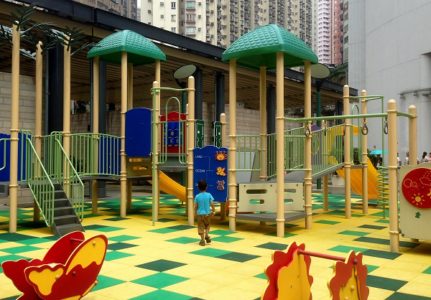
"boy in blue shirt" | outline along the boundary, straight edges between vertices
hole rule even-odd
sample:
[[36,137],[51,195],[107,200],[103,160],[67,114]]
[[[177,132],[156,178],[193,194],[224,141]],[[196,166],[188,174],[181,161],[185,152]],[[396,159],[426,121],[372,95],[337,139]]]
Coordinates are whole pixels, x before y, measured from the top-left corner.
[[194,198],[194,204],[195,214],[197,215],[198,227],[198,233],[201,237],[201,240],[198,245],[205,246],[205,240],[207,243],[211,243],[211,240],[209,236],[210,224],[210,217],[215,213],[214,198],[210,193],[206,192],[207,184],[205,180],[201,180],[198,182],[198,186],[200,193]]

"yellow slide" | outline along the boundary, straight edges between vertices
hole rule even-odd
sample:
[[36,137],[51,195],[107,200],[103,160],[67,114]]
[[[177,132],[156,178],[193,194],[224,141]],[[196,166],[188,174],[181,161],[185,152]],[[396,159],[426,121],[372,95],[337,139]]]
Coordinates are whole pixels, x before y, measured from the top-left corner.
[[[367,163],[368,179],[368,199],[379,199],[379,194],[377,189],[378,183],[378,173],[377,171],[369,159],[368,159]],[[358,169],[351,169],[351,188],[352,192],[358,195],[362,195],[362,171],[359,167]],[[337,170],[337,174],[344,178],[344,169]]]
[[182,202],[186,202],[186,187],[183,186],[178,183],[163,172],[160,171],[159,178],[159,184],[160,190],[164,192],[165,193],[175,196],[177,198]]

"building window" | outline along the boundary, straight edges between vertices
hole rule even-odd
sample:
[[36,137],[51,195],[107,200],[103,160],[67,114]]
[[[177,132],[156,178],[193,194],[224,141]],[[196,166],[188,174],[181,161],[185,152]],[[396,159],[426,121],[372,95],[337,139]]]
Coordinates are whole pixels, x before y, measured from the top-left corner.
[[193,1],[187,1],[186,4],[186,9],[195,9],[195,2]]
[[176,2],[171,2],[171,9],[176,9]]
[[171,31],[173,32],[176,32],[176,27],[171,27]]
[[171,20],[172,22],[176,22],[176,15],[171,15]]
[[162,0],[160,3],[160,7],[164,7],[164,2]]
[[163,14],[159,16],[161,17],[159,18],[164,19],[164,15]]

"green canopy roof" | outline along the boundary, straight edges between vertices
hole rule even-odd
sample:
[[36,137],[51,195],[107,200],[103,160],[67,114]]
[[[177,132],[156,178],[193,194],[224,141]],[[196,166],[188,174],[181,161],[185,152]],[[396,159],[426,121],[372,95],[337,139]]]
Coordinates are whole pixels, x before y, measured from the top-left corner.
[[258,28],[242,36],[230,45],[224,52],[222,56],[222,61],[228,61],[234,59],[241,65],[253,68],[258,68],[261,66],[265,66],[270,69],[276,68],[276,52],[284,52],[284,64],[288,67],[303,66],[305,61],[309,61],[313,64],[319,62],[316,55],[305,42],[283,28],[275,24],[270,24]]
[[137,65],[152,63],[156,60],[160,60],[162,61],[166,60],[166,55],[151,41],[145,37],[135,32],[128,30],[121,30],[123,31],[116,32],[104,38],[87,53],[87,58],[99,57],[103,60],[114,63],[121,63],[121,56],[124,51],[128,53],[128,62]]

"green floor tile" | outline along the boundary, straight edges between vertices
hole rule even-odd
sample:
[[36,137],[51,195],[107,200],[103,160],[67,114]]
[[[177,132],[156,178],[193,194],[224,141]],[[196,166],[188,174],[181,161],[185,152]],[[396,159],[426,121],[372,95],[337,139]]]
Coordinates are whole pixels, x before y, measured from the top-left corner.
[[423,273],[428,274],[430,274],[431,276],[431,266],[429,267],[425,270],[424,269]]
[[188,300],[192,298],[192,297],[185,295],[168,291],[162,290],[158,290],[142,295],[141,295],[137,297],[129,299],[130,300],[167,300],[165,299],[174,300]]
[[3,249],[0,250],[3,252],[5,252],[13,254],[20,254],[20,253],[32,251],[41,249],[42,248],[26,245],[28,246],[21,246],[9,248]]
[[416,295],[401,293],[396,292],[389,297],[385,299],[388,300],[431,300],[431,297],[420,296]]
[[389,290],[396,291],[406,284],[408,282],[406,281],[398,280],[390,278],[368,275],[367,278],[367,286],[383,289]]
[[108,218],[103,220],[112,221],[121,221],[126,220],[131,218],[117,217],[111,217],[113,218]]
[[391,259],[392,260],[400,256],[402,254],[385,251],[369,249],[365,251],[364,250],[363,254],[369,256],[381,258],[387,259]]
[[361,252],[363,253],[368,250],[367,248],[363,248],[357,247],[345,246],[340,245],[333,247],[328,250],[339,252],[345,253],[349,253],[350,251]]
[[255,276],[254,277],[262,279],[267,280],[267,277],[265,273],[261,273]]
[[389,220],[387,219],[380,219],[375,222],[382,223],[388,224],[389,222]]
[[331,225],[339,224],[341,222],[329,220],[319,220],[314,223],[326,224]]
[[5,261],[15,261],[21,259],[26,259],[28,258],[23,256],[12,254],[10,255],[0,256],[0,264],[4,262]]
[[30,239],[34,239],[34,236],[27,235],[16,233],[3,233],[1,234],[0,235],[0,241],[2,240],[6,241],[15,242],[19,242],[23,240]]
[[184,277],[169,274],[165,273],[157,273],[152,275],[140,278],[132,281],[133,282],[139,284],[148,286],[160,289],[189,279]]
[[358,227],[361,228],[372,229],[379,230],[388,228],[386,226],[372,225],[365,224]]
[[212,257],[216,257],[230,253],[230,251],[223,250],[219,249],[211,248],[206,248],[202,249],[191,252],[193,254],[199,255]]
[[161,228],[157,229],[149,230],[149,232],[151,232],[163,234],[171,233],[176,231],[176,230],[168,228]]
[[190,229],[196,229],[196,227],[195,226],[185,225],[177,225],[168,227],[166,227],[175,231],[178,231]]
[[167,240],[170,242],[182,244],[196,243],[200,241],[200,238],[181,237],[180,237],[176,238]]
[[263,244],[255,246],[255,247],[267,249],[276,250],[286,250],[287,246],[288,246],[287,244],[283,244],[279,243],[268,242],[268,243]]
[[235,252],[231,252],[231,253],[224,254],[217,257],[218,258],[234,261],[239,262],[245,262],[259,257],[260,256]]
[[83,227],[87,230],[91,230],[105,232],[110,232],[114,231],[123,230],[124,228],[110,226],[100,225],[91,225]]
[[178,262],[161,259],[143,264],[137,265],[137,267],[143,268],[155,271],[162,272],[179,267],[185,265],[184,263],[180,263]]
[[126,235],[118,235],[120,236],[111,237],[110,236],[109,241],[122,242],[128,241],[140,238],[141,237]]
[[218,230],[220,229],[216,230],[210,231],[210,234],[213,235],[229,235],[234,233],[233,231],[227,230]]
[[131,256],[135,256],[133,254],[125,253],[117,251],[108,251],[106,254],[105,260],[110,261],[119,259]]
[[370,265],[367,264],[366,266],[367,268],[368,274],[375,270],[379,268],[378,266]]
[[213,237],[212,240],[217,242],[226,243],[230,243],[235,242],[240,240],[244,240],[241,238],[234,237],[228,236],[220,236],[216,237]]
[[54,237],[54,239],[52,238],[35,238],[27,239],[20,241],[21,244],[30,245],[38,244],[43,243],[51,242],[58,239],[58,237]]
[[367,232],[357,231],[347,230],[345,231],[339,232],[338,234],[354,236],[361,236],[361,237],[370,234]]
[[114,278],[106,276],[100,275],[99,275],[97,279],[98,281],[96,285],[92,290],[93,291],[95,291],[110,287],[123,283],[125,281]]
[[137,245],[126,243],[120,242],[116,242],[118,243],[112,243],[108,245],[108,249],[111,250],[120,250],[129,248],[134,247],[138,246]]
[[162,218],[158,219],[158,222],[163,222],[163,223],[167,222],[171,222],[176,220],[175,219],[165,218]]
[[[390,245],[390,240],[388,239],[377,238],[369,237],[361,237],[356,239],[355,240],[355,241],[371,243],[379,244],[384,245]],[[419,245],[418,243],[404,241],[400,241],[399,244],[402,247],[413,248]]]
[[[288,232],[285,232],[284,237],[286,238],[294,236],[296,236],[296,234]],[[272,232],[265,235],[273,236],[277,236],[277,232],[276,231]]]

